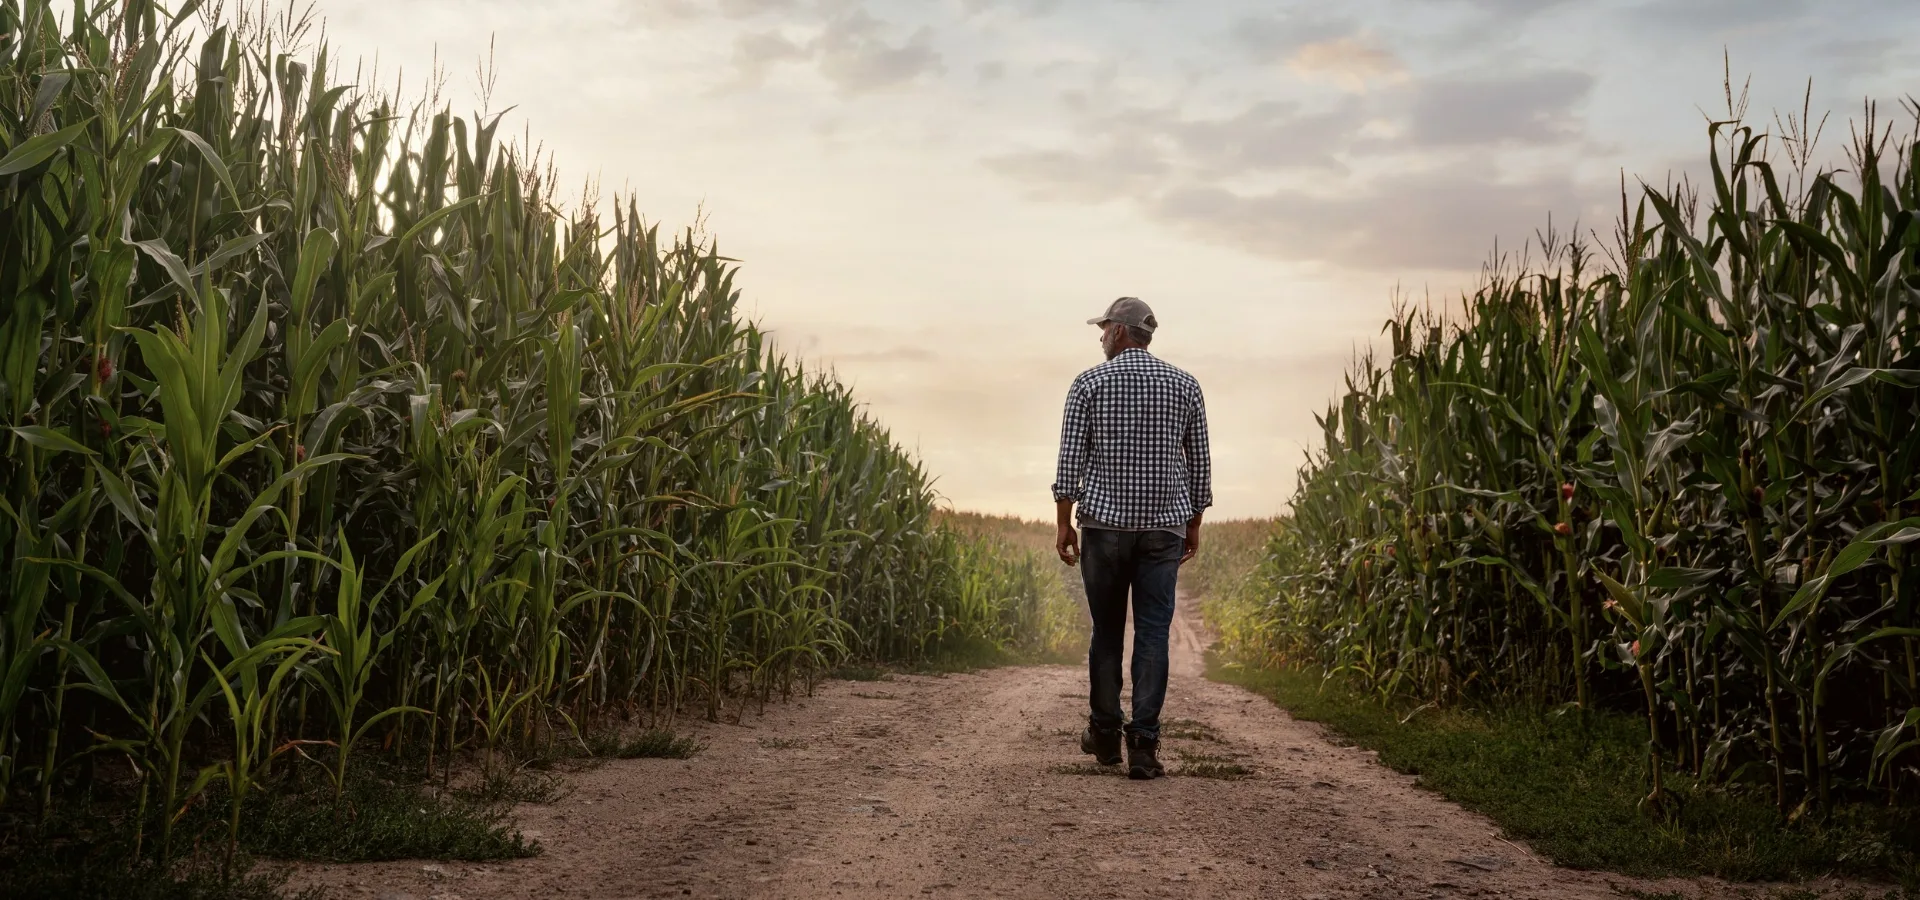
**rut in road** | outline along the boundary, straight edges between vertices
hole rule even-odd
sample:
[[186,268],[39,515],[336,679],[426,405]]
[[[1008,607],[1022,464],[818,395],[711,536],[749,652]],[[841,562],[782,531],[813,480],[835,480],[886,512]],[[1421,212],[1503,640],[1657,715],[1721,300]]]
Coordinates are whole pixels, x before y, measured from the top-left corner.
[[[1012,667],[950,676],[897,676],[885,682],[828,682],[812,698],[776,705],[741,725],[703,725],[697,732],[709,748],[692,760],[622,760],[573,776],[571,794],[553,804],[521,806],[517,820],[546,850],[539,858],[492,864],[408,862],[301,867],[294,883],[325,885],[347,898],[672,897],[762,898],[1425,897],[1619,898],[1616,886],[1705,897],[1736,896],[1736,888],[1706,880],[1650,881],[1556,868],[1499,835],[1492,823],[1425,791],[1358,749],[1343,747],[1248,691],[1202,678],[1202,639],[1184,608],[1175,623],[1163,758],[1173,776],[1149,782],[1128,781],[1118,768],[1101,771],[1077,750],[1086,709],[1083,666]],[[1192,772],[1236,766],[1251,772],[1237,781],[1196,776]]]

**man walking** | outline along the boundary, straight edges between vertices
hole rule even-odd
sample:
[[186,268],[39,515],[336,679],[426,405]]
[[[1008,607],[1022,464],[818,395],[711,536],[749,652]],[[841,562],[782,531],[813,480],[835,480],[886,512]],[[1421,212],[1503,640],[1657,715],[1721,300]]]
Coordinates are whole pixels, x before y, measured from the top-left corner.
[[[1081,747],[1103,765],[1119,764],[1124,724],[1129,778],[1150,779],[1165,773],[1157,758],[1160,714],[1168,678],[1168,633],[1174,616],[1177,569],[1199,550],[1202,511],[1212,503],[1210,459],[1203,396],[1195,378],[1147,352],[1158,323],[1148,305],[1136,298],[1122,296],[1088,324],[1101,326],[1101,342],[1107,361],[1083,372],[1071,385],[1066,401],[1056,479],[1052,488],[1058,515],[1057,551],[1069,566],[1080,562],[1093,626],[1089,658],[1091,712]],[[1121,665],[1130,592],[1134,624],[1132,720],[1124,723],[1120,703]],[[1084,537],[1075,531],[1075,503]]]

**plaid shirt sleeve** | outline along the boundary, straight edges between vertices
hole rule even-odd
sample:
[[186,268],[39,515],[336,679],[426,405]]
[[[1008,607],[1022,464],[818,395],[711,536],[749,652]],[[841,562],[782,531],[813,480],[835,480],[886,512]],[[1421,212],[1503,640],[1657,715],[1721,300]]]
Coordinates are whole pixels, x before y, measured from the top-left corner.
[[1195,516],[1213,504],[1210,449],[1204,397],[1196,383],[1194,389],[1194,400],[1181,441],[1187,464],[1188,494]]
[[1076,379],[1069,390],[1065,405],[1055,483],[1051,486],[1055,502],[1067,500],[1081,501],[1084,494],[1087,470],[1091,454],[1092,426],[1091,404],[1082,380]]

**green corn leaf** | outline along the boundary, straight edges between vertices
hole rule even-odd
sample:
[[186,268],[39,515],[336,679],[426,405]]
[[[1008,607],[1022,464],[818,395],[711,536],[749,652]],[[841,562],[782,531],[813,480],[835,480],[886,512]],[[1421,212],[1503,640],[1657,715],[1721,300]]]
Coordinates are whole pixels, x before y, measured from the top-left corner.
[[1793,614],[1807,608],[1824,597],[1833,580],[1849,574],[1863,566],[1884,546],[1920,539],[1920,518],[1909,518],[1897,522],[1883,523],[1862,531],[1856,538],[1837,553],[1825,573],[1804,583],[1773,620],[1770,627],[1777,628]]
[[1599,579],[1610,598],[1616,603],[1619,610],[1636,628],[1644,628],[1647,621],[1645,607],[1638,594],[1603,572],[1595,571],[1594,575]]
[[1726,570],[1722,568],[1703,568],[1663,567],[1650,574],[1647,583],[1649,587],[1659,590],[1675,590],[1707,584],[1718,578]]
[[155,239],[130,243],[144,252],[162,267],[178,290],[188,297],[197,298],[198,291],[188,269],[178,256],[172,252],[164,239]]
[[70,144],[79,137],[93,120],[89,119],[61,129],[33,137],[21,142],[0,158],[0,177],[12,176],[36,167]]
[[9,430],[26,442],[40,448],[58,453],[75,453],[86,456],[96,456],[95,452],[73,440],[64,433],[39,425],[14,426]]
[[1871,777],[1878,778],[1896,757],[1907,751],[1920,746],[1920,740],[1911,740],[1901,744],[1901,739],[1907,731],[1920,731],[1920,707],[1907,709],[1905,716],[1892,725],[1881,731],[1874,744]]
[[27,557],[21,561],[65,567],[88,577],[105,587],[118,599],[122,601],[127,613],[137,624],[140,633],[150,635],[158,634],[145,603],[135,597],[112,575],[96,567],[68,559]]
[[470,207],[487,195],[477,195],[468,197],[435,211],[420,219],[399,238],[399,247],[409,247],[412,241],[427,230],[458,211]]
[[358,743],[371,728],[391,717],[408,714],[419,715],[431,715],[430,711],[419,707],[411,706],[393,706],[380,711],[369,717],[357,726],[353,734],[350,743]]
[[218,270],[223,266],[244,255],[271,238],[271,234],[257,233],[230,239],[224,242],[211,256],[188,271],[190,276],[201,276]]
[[1920,370],[1854,367],[1847,370],[1821,386],[1799,405],[1792,418],[1801,418],[1811,409],[1839,392],[1872,380],[1904,388],[1920,388]]
[[[303,324],[308,321],[308,313],[312,295],[319,278],[331,262],[335,248],[335,240],[331,231],[316,227],[308,233],[302,245],[292,286],[292,295],[289,309],[294,322]],[[295,344],[295,353],[300,352],[300,347]]]
[[50,637],[45,640],[49,646],[62,650],[67,654],[69,663],[79,669],[86,681],[81,686],[124,711],[132,711],[112,679],[93,655],[84,647],[72,641],[57,637]]
[[1828,272],[1844,283],[1843,289],[1851,293],[1860,293],[1863,288],[1848,262],[1845,252],[1824,234],[1802,223],[1781,218],[1773,223],[1800,241],[1804,242],[1829,264]]
[[221,185],[226,188],[228,196],[236,206],[243,206],[239,191],[225,163],[214,149],[199,135],[191,130],[175,127],[160,129],[175,135],[181,138],[198,151],[207,168],[215,175]]
[[316,336],[296,364],[290,384],[291,389],[288,412],[295,417],[303,417],[312,413],[316,402],[320,372],[328,363],[333,352],[348,341],[352,330],[345,319],[338,319],[331,323]]
[[72,79],[72,73],[55,71],[43,73],[35,92],[30,114],[25,121],[30,122],[39,122],[42,117],[57,101]]

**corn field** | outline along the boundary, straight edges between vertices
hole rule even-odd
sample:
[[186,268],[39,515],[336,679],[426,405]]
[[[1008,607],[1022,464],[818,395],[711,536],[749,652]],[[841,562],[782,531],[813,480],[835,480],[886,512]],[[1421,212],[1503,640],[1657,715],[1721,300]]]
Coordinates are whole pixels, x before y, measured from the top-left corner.
[[1920,791],[1920,593],[1912,549],[1920,523],[1920,147],[1866,111],[1838,170],[1815,166],[1817,130],[1800,114],[1769,136],[1741,122],[1730,90],[1730,119],[1711,125],[1711,184],[1624,189],[1617,233],[1583,240],[1543,231],[1528,260],[1497,262],[1458,309],[1399,310],[1387,325],[1392,350],[1356,363],[1342,398],[1321,417],[1325,445],[1311,456],[1255,586],[1221,618],[1240,650],[1357,679],[1381,693],[1445,702],[1464,698],[1623,711],[1646,719],[1650,807],[1664,806],[1663,772],[1763,789],[1786,812],[1819,809],[1844,797],[1912,801]]
[[223,786],[234,816],[266,770],[297,751],[341,784],[361,751],[425,754],[429,765],[571,733],[608,714],[663,716],[783,695],[846,659],[913,661],[971,643],[1007,647],[1038,638],[1046,602],[1031,557],[938,527],[928,476],[835,380],[778,354],[739,313],[734,266],[697,232],[663,238],[626,199],[561,208],[552,167],[498,137],[499,116],[462,117],[333,81],[326,48],[302,53],[303,21],[204,17],[141,0],[0,0],[0,540],[0,800],[10,817],[46,815],[86,771],[132,764],[146,840],[167,852],[174,821],[208,786]]

